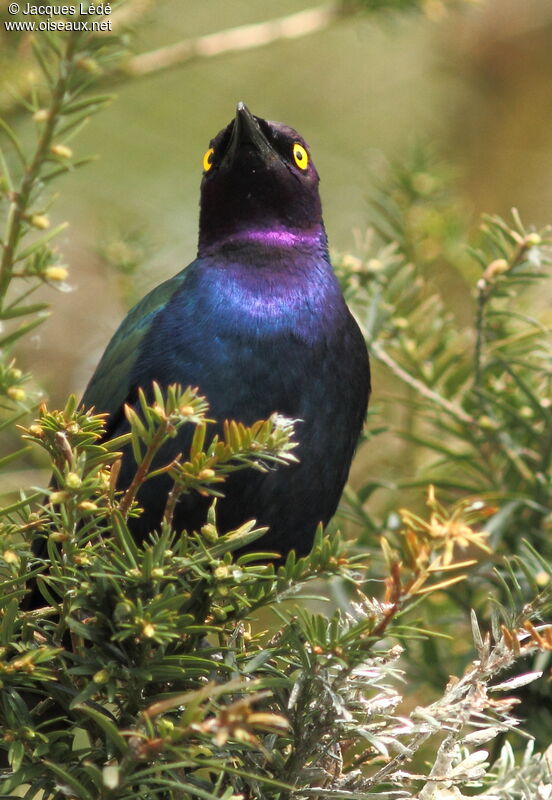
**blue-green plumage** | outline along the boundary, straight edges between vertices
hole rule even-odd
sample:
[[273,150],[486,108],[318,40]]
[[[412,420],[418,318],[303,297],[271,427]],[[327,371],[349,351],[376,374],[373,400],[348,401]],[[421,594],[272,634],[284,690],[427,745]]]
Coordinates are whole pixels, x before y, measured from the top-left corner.
[[[199,387],[210,403],[210,415],[219,421],[230,418],[249,424],[277,411],[296,420],[299,463],[264,474],[248,470],[230,476],[217,507],[219,527],[225,531],[253,518],[271,529],[256,546],[284,553],[294,548],[301,554],[309,550],[317,523],[327,524],[337,506],[366,410],[369,388],[368,360],[364,340],[344,301],[330,265],[318,194],[318,178],[303,140],[292,129],[256,118],[240,103],[236,119],[211,142],[202,187],[198,258],[178,275],[153,290],[127,316],[109,344],[83,397],[83,404],[109,413],[108,437],[126,430],[122,404],[135,402],[138,386],[147,390],[155,379],[162,387],[175,382]],[[138,498],[145,512],[130,524],[136,536],[141,538],[159,525],[171,481],[165,476],[146,482]],[[174,514],[176,528],[195,529],[205,521],[207,499],[192,493],[182,498]],[[128,485],[135,468],[130,450],[125,452],[118,485]],[[167,444],[163,460],[186,449],[188,432]]]

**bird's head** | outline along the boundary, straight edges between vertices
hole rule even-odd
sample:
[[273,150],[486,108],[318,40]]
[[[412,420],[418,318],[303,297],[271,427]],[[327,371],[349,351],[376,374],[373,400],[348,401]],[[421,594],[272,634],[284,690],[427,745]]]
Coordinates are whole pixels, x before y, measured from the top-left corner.
[[254,116],[243,103],[238,103],[235,118],[211,141],[203,159],[203,176],[201,188],[199,248],[200,254],[229,242],[258,241],[268,244],[325,243],[325,239],[318,186],[319,178],[306,143],[292,128]]

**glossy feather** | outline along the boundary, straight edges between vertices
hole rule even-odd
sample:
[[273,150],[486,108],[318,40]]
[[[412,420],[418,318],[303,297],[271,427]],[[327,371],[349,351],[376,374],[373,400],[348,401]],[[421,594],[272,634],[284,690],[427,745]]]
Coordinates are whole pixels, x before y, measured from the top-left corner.
[[[178,275],[153,290],[128,314],[108,346],[84,394],[82,405],[109,413],[108,436],[115,436],[127,429],[122,406],[135,403],[138,387],[148,390],[154,380],[164,387],[173,382],[195,386],[209,399],[211,416],[218,420],[235,419],[248,424],[277,412],[297,420],[298,463],[263,474],[248,470],[230,476],[217,507],[219,528],[229,530],[252,518],[271,529],[255,547],[284,554],[294,547],[300,555],[308,551],[318,522],[327,524],[337,507],[365,415],[369,391],[369,364],[364,340],[345,303],[330,263],[318,196],[318,177],[311,161],[307,170],[298,169],[291,159],[293,142],[305,143],[292,129],[256,118],[240,105],[236,118],[211,142],[215,160],[202,182],[199,253],[197,259]],[[146,483],[138,497],[145,513],[130,524],[136,537],[143,538],[160,523],[171,480],[162,476]],[[174,523],[178,529],[197,529],[205,520],[208,500],[196,494],[186,495],[177,506]],[[158,463],[187,450],[189,443],[187,428],[165,446]],[[136,467],[127,448],[118,484],[127,486]]]

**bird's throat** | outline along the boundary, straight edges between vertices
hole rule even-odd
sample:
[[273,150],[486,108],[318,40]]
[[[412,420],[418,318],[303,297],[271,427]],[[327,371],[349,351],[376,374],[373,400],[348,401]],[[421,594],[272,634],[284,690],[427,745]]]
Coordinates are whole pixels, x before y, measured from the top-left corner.
[[214,246],[200,247],[200,256],[202,249],[205,254],[212,252],[214,248],[219,249],[228,247],[252,244],[262,247],[284,249],[293,248],[304,249],[325,250],[327,246],[327,241],[324,227],[318,227],[308,230],[295,230],[287,228],[275,228],[271,229],[259,228],[242,229],[228,234],[219,238]]
[[286,247],[294,247],[302,245],[316,245],[320,243],[322,238],[322,231],[304,232],[293,231],[288,229],[276,229],[272,230],[260,229],[255,229],[251,230],[244,230],[229,236],[225,241],[230,242],[258,242],[269,246]]

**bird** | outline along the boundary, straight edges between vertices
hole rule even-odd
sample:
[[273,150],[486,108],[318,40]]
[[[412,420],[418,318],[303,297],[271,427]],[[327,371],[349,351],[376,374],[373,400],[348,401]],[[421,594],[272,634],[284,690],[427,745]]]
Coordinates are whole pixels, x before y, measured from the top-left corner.
[[[284,556],[293,549],[299,557],[309,552],[319,523],[326,527],[336,510],[365,418],[370,390],[370,367],[365,340],[344,299],[330,261],[319,192],[319,178],[306,141],[291,127],[254,116],[243,102],[238,103],[234,119],[216,135],[203,156],[197,257],[185,269],[152,290],[130,311],[110,341],[82,397],[81,406],[106,414],[105,440],[116,437],[129,430],[124,410],[126,404],[139,410],[138,391],[150,392],[154,381],[163,389],[173,383],[196,387],[209,401],[209,414],[220,426],[223,420],[235,420],[247,425],[276,413],[294,420],[297,462],[264,472],[243,469],[228,476],[216,507],[217,526],[223,534],[252,519],[269,529],[254,546]],[[144,483],[137,496],[142,513],[129,519],[130,532],[138,542],[160,527],[172,480],[166,473]],[[205,522],[211,500],[194,491],[181,496],[172,521],[176,531],[198,531]],[[186,426],[160,450],[159,464],[189,450],[192,426]],[[124,448],[117,487],[124,490],[130,483],[137,467],[129,444]]]

